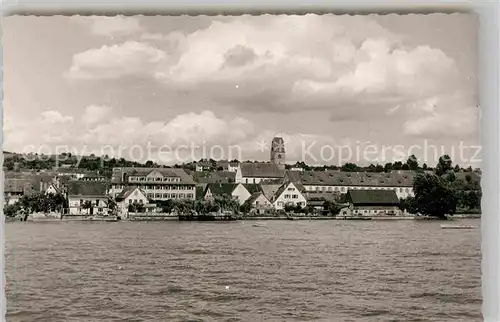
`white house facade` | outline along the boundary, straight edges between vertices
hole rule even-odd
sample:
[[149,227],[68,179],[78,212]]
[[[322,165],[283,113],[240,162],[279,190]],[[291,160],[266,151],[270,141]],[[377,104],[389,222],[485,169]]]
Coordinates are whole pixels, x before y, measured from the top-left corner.
[[305,207],[307,204],[307,200],[301,192],[297,185],[292,182],[290,182],[283,185],[277,192],[274,199],[272,202],[275,209],[279,210],[284,209],[287,204],[297,206]]
[[146,195],[150,199],[156,200],[183,199],[195,200],[195,190],[196,184],[192,177],[187,174],[183,169],[169,168],[135,168],[114,168],[111,183],[111,195],[116,197],[123,189],[133,186],[140,188]]

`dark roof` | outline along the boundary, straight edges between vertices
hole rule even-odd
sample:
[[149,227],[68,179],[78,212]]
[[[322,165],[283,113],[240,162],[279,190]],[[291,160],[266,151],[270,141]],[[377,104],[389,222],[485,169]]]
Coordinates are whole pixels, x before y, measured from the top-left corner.
[[68,182],[68,195],[71,196],[102,196],[102,197],[106,196],[107,190],[107,184],[102,182],[88,181],[72,180]]
[[211,172],[205,171],[197,171],[199,172],[194,172],[193,171],[192,176],[195,182],[200,183],[234,183],[235,181],[236,174],[235,172],[225,171],[215,171]]
[[279,184],[261,184],[260,187],[264,195],[267,199],[271,201],[276,194],[276,193],[280,188],[283,185]]
[[413,184],[413,179],[417,172],[409,171],[394,171],[390,173],[358,172],[345,172],[331,170],[333,171],[286,171],[286,179],[293,182],[300,182],[304,185],[347,186],[375,186],[398,187],[411,187]]
[[340,196],[340,192],[327,192],[319,191],[317,192],[307,192],[303,193],[303,195],[309,203],[309,201],[319,200],[322,201],[336,201]]
[[389,206],[394,206],[399,205],[400,202],[394,190],[370,190],[348,190],[347,196],[347,200],[354,205],[367,205],[380,206],[384,205]]
[[127,167],[121,168],[113,168],[112,183],[123,183],[122,178],[124,174],[131,176],[146,176],[153,171],[157,171],[166,177],[179,177],[181,180],[180,184],[196,184],[192,177],[184,170],[179,168],[149,168]]
[[285,171],[279,168],[276,164],[270,163],[240,163],[241,172],[243,177],[248,177],[271,178],[284,178]]
[[204,193],[206,186],[196,186],[195,193],[195,198],[198,199],[202,198],[204,195]]
[[260,185],[258,184],[243,184],[243,185],[247,190],[250,194],[255,194],[253,193],[261,192],[262,190]]
[[205,195],[209,188],[212,195],[217,195],[221,196],[226,195],[226,196],[231,195],[234,188],[239,184],[231,183],[216,183],[212,184],[208,184],[205,189],[205,193],[202,195]]
[[266,198],[266,196],[261,192],[256,192],[252,194],[244,203],[245,204],[251,204],[262,195],[263,196]]
[[30,179],[24,179],[7,178],[5,179],[4,188],[5,193],[6,192],[19,193],[24,193],[29,190],[33,186]]

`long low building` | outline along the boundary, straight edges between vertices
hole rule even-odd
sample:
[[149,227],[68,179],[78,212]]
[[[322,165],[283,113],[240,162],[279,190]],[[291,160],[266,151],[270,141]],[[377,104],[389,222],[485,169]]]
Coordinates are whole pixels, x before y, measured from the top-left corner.
[[173,168],[140,168],[128,167],[126,168],[114,168],[111,183],[111,187],[110,192],[111,196],[115,197],[124,189],[133,186],[137,187],[146,193],[147,198],[154,200],[183,199],[195,200],[196,184],[192,177],[186,173],[183,169]]
[[293,182],[300,182],[307,192],[332,192],[345,193],[349,190],[361,189],[366,190],[391,190],[395,191],[398,198],[406,198],[414,195],[413,190],[413,181],[416,173],[412,171],[405,171],[385,173],[361,172],[322,171],[287,171],[285,175],[285,180]]

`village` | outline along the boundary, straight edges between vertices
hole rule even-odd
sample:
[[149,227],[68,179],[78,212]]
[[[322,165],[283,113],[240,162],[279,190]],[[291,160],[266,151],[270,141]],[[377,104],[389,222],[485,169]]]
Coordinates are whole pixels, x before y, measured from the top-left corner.
[[[210,214],[214,217],[229,218],[262,218],[327,217],[360,219],[413,217],[401,203],[414,196],[413,186],[416,170],[394,170],[386,172],[361,172],[333,170],[305,170],[301,168],[286,169],[285,143],[281,137],[275,137],[272,141],[269,162],[258,162],[216,161],[215,167],[211,161],[198,161],[194,170],[168,167],[114,167],[110,178],[96,171],[67,167],[39,171],[19,169],[5,172],[5,196],[6,214],[13,216],[20,215],[25,219],[38,218],[32,213],[43,212],[45,217],[48,212],[59,219],[76,220],[151,220],[193,217]],[[479,172],[458,172],[453,175],[465,182],[479,182]]]

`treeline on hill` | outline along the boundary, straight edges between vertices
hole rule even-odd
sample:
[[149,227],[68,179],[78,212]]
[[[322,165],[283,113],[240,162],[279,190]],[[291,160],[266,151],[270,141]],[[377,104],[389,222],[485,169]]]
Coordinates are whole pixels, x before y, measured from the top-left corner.
[[427,215],[444,219],[457,213],[480,213],[482,192],[479,180],[473,178],[471,174],[466,174],[464,179],[457,178],[456,174],[456,167],[452,167],[452,161],[449,156],[445,155],[440,158],[433,172],[418,172],[413,183],[414,196],[401,200],[401,208],[411,213],[418,214]]
[[[144,163],[133,161],[129,161],[123,158],[111,158],[107,155],[101,157],[93,155],[80,157],[75,156],[70,153],[63,153],[59,156],[37,155],[33,155],[27,158],[19,154],[15,154],[4,160],[4,168],[9,171],[17,169],[28,169],[41,170],[67,166],[92,171],[98,171],[102,176],[111,177],[113,167],[170,167],[168,166],[160,165],[152,161],[148,161]],[[287,164],[285,169],[299,168],[308,171],[314,171],[337,170],[348,172],[390,172],[394,170],[432,171],[436,170],[424,163],[420,166],[416,157],[412,154],[405,162],[397,161],[397,162],[365,166],[360,166],[354,163],[346,163],[340,167],[333,165],[313,166],[309,165],[302,161],[291,165]],[[180,164],[176,164],[172,167],[194,171],[198,162],[204,162],[209,164],[208,168],[212,171],[223,170],[214,159],[203,160]],[[458,164],[452,169],[456,172],[468,172],[479,171],[479,169],[472,169],[472,167],[462,168]],[[238,162],[236,159],[230,162]]]

